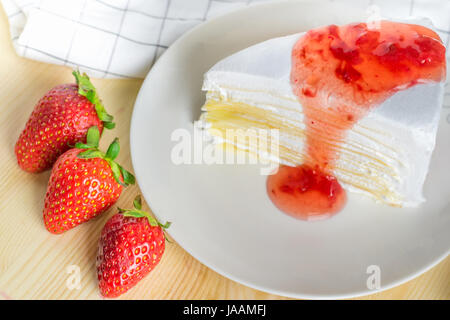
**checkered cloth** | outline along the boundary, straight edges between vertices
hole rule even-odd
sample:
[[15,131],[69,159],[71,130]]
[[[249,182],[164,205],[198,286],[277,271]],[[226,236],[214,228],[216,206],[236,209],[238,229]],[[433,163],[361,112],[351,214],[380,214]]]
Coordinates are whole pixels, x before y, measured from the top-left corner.
[[[17,53],[21,56],[40,61],[77,67],[94,77],[120,77],[143,78],[154,62],[170,44],[188,30],[204,21],[221,14],[256,3],[269,0],[0,0],[9,19],[11,38]],[[323,0],[326,6],[326,1],[337,1],[365,8],[377,5],[383,17],[404,18],[410,16],[419,16],[430,17],[437,29],[441,37],[448,46],[450,35],[450,0]]]

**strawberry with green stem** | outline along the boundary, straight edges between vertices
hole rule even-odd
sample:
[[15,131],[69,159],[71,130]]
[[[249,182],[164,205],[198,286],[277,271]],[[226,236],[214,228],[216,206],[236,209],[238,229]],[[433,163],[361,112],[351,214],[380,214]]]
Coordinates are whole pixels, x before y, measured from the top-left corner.
[[98,149],[100,134],[98,127],[94,126],[88,129],[86,143],[76,143],[74,148],[67,151],[58,158],[53,167],[47,189],[43,213],[44,222],[48,231],[55,234],[62,233],[74,227],[91,219],[110,208],[118,199],[124,187],[135,182],[135,177],[115,161],[120,149],[117,137],[110,145],[106,154]]
[[25,171],[36,173],[50,169],[58,157],[77,142],[85,142],[88,129],[93,126],[97,126],[101,134],[104,128],[110,129],[114,128],[113,117],[107,113],[99,97],[95,88],[87,75],[74,70],[73,74],[77,83],[58,85],[52,89],[39,100],[16,143],[15,152],[19,166]]
[[156,220],[153,216],[142,210],[141,198],[138,195],[133,202],[134,208],[130,210],[125,210],[118,208],[118,213],[114,215],[108,220],[103,229],[100,237],[97,258],[97,272],[100,292],[105,297],[111,298],[116,297],[124,293],[133,287],[151,271],[160,261],[165,249],[165,234],[164,230],[170,226],[170,221],[163,225]]

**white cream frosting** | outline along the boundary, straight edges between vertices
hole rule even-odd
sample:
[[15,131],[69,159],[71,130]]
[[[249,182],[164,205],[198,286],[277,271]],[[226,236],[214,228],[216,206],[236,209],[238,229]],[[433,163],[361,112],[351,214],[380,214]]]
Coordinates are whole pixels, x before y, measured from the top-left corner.
[[[393,205],[404,206],[416,206],[425,200],[422,191],[434,147],[444,89],[442,83],[416,85],[408,89],[398,92],[362,119],[348,132],[336,165],[336,176],[343,182],[343,186],[351,191],[373,195],[354,185],[364,186],[371,189],[378,188],[380,182],[389,189],[391,196],[380,201]],[[302,33],[265,41],[236,53],[219,62],[206,73],[204,79],[203,90],[208,91],[210,96],[219,96],[224,99],[236,102],[243,102],[257,107],[274,111],[288,121],[304,128],[302,113],[294,110],[301,111],[302,107],[293,93],[290,82],[291,60],[292,48]],[[301,151],[305,142],[298,137],[280,135],[280,143],[294,149]],[[348,175],[347,170],[358,174]],[[283,163],[291,166],[296,163]],[[344,183],[350,181],[355,183]],[[207,127],[207,123],[202,124]]]

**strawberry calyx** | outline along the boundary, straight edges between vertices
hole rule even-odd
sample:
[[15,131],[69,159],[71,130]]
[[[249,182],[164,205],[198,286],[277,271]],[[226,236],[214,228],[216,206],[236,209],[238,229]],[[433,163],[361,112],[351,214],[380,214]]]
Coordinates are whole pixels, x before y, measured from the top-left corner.
[[165,238],[168,242],[168,239],[165,233],[165,230],[170,227],[171,223],[172,222],[166,222],[165,224],[161,224],[158,220],[149,213],[142,210],[142,203],[141,196],[139,195],[134,199],[133,204],[133,209],[123,209],[118,207],[118,209],[119,213],[126,217],[130,217],[141,218],[143,217],[147,219],[150,225],[154,227],[158,226],[162,228],[164,233]]
[[103,122],[103,126],[108,129],[112,129],[115,127],[115,123],[111,121],[113,121],[113,116],[107,113],[107,112],[97,93],[96,89],[88,77],[85,73],[81,74],[78,70],[72,72],[76,80],[78,87],[78,94],[79,94],[87,98],[95,107],[96,112],[99,118]]
[[[86,139],[86,143],[81,143],[79,142],[75,144],[75,148],[80,149],[85,149],[86,151],[81,152],[76,156],[81,159],[100,158],[107,161],[113,173],[115,180],[121,185],[125,187],[131,184],[135,184],[135,177],[129,172],[116,162],[113,160],[118,156],[120,149],[119,141],[118,138],[115,138],[108,148],[106,154],[98,149],[100,136],[99,130],[97,126],[93,126],[88,129]],[[122,177],[123,183],[121,180]]]

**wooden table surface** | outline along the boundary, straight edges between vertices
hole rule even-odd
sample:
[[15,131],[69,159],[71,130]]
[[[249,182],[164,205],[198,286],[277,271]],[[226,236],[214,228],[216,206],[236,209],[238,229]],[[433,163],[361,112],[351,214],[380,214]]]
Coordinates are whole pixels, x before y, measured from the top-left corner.
[[[114,208],[95,219],[59,236],[46,232],[42,219],[42,210],[49,172],[36,175],[23,172],[17,165],[14,150],[14,145],[28,117],[39,98],[55,85],[74,81],[69,68],[41,63],[21,58],[16,55],[9,38],[8,24],[4,12],[0,10],[0,145],[0,216],[0,299],[101,299],[97,287],[95,265],[98,238],[103,225],[114,212]],[[252,289],[223,277],[195,260],[176,243],[168,244],[161,263],[136,287],[123,295],[121,299],[280,299],[284,298]],[[137,80],[94,80],[95,84],[109,112],[116,117],[117,129],[106,132],[101,143],[103,149],[117,135],[120,139],[122,149],[117,161],[132,170],[129,148],[129,126],[135,98],[143,81]],[[369,299],[450,299],[450,256],[420,277],[395,288],[362,298]],[[74,265],[79,267],[81,278],[80,289],[68,289],[67,282],[71,275],[67,269]],[[139,190],[138,185],[125,190],[116,205],[127,208]]]

